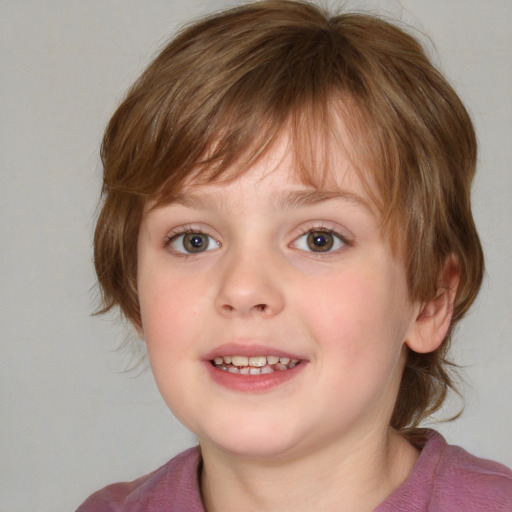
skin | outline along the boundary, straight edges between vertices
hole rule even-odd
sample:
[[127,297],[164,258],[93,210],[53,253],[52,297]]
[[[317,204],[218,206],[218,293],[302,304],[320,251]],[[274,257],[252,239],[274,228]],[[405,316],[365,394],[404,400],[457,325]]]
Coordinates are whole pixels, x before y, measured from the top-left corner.
[[[406,346],[419,351],[432,351],[441,342],[449,324],[448,300],[434,307],[409,302],[404,263],[394,254],[380,232],[380,216],[346,154],[334,154],[335,173],[322,191],[303,185],[295,175],[285,137],[273,150],[243,175],[232,182],[186,186],[180,201],[155,209],[148,208],[141,223],[138,247],[138,284],[142,321],[139,331],[146,342],[152,370],[161,393],[169,408],[199,439],[203,457],[201,484],[203,500],[208,512],[238,510],[257,511],[338,510],[370,511],[406,479],[418,457],[417,450],[389,427],[405,361]],[[244,347],[259,346],[253,355],[261,355],[261,347],[292,354],[301,360],[299,369],[292,378],[270,388],[239,391],[213,381],[207,355],[229,343]],[[334,242],[333,249],[323,253],[307,244],[307,233],[320,230]],[[184,231],[200,234],[207,250],[190,254],[183,245]]]

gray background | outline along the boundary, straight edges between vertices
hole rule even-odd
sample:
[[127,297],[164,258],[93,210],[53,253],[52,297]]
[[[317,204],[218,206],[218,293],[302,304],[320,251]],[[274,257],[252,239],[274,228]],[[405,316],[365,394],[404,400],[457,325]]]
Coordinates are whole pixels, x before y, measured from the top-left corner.
[[[100,185],[99,145],[103,129],[124,91],[177,26],[197,15],[229,4],[222,1],[158,0],[46,0],[0,0],[1,71],[0,202],[1,253],[0,312],[2,339],[0,345],[0,512],[73,510],[91,492],[112,481],[132,479],[151,470],[194,441],[166,409],[144,365],[134,372],[123,371],[134,362],[127,351],[115,351],[127,335],[113,317],[92,318],[94,291],[91,244],[93,221]],[[462,96],[474,118],[480,142],[479,174],[474,189],[474,211],[487,256],[487,277],[478,301],[456,336],[454,356],[464,366],[466,411],[458,422],[437,427],[451,440],[479,455],[512,465],[512,414],[510,397],[512,392],[512,274],[510,268],[512,233],[511,127],[512,123],[512,2],[508,0],[391,0],[368,2],[346,2],[349,7],[370,8],[404,20],[429,34],[432,40],[424,38],[434,58]],[[454,412],[460,403],[454,401],[445,413]]]

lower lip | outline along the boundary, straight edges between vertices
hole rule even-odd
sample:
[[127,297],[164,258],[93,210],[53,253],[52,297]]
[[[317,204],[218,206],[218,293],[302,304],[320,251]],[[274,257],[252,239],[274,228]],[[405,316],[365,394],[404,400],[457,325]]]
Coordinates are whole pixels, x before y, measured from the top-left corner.
[[292,379],[300,373],[306,365],[306,361],[302,361],[293,368],[285,370],[276,370],[271,373],[256,375],[244,375],[233,373],[216,368],[210,361],[205,361],[205,365],[212,380],[216,383],[231,390],[243,392],[258,392],[270,390],[279,386]]

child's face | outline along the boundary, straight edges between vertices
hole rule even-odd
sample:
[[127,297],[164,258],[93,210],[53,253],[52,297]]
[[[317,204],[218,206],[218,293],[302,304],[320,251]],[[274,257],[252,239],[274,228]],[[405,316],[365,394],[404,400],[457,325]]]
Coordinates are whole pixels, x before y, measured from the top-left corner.
[[[386,430],[398,391],[404,360],[404,341],[413,335],[418,308],[409,302],[403,262],[395,257],[381,235],[379,215],[365,192],[361,180],[343,155],[336,155],[336,177],[323,192],[300,184],[291,168],[291,160],[283,144],[241,177],[228,184],[191,185],[184,190],[182,200],[146,213],[141,224],[138,251],[138,282],[143,332],[156,381],[168,406],[205,446],[216,446],[235,454],[251,456],[291,456]],[[265,359],[244,360],[249,356],[267,356],[264,374],[250,375]],[[284,358],[274,367],[277,356],[299,361],[292,369]],[[230,362],[220,362],[222,357],[242,356]]]

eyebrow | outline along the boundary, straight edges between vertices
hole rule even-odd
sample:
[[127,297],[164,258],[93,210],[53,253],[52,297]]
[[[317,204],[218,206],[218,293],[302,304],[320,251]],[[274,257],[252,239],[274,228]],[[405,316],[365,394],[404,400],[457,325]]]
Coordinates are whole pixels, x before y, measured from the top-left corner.
[[181,192],[169,198],[168,204],[172,205],[175,204],[193,209],[216,210],[226,210],[227,206],[225,201],[223,201],[223,196],[215,194],[205,194],[185,193]]
[[356,194],[345,190],[331,190],[316,189],[283,193],[281,192],[275,193],[273,199],[274,208],[278,210],[298,208],[302,207],[315,205],[325,201],[336,200],[340,200],[373,211],[368,201]]
[[[373,213],[373,210],[369,202],[357,194],[344,190],[335,190],[313,189],[311,190],[289,191],[279,191],[272,194],[271,199],[272,209],[276,211],[312,206],[326,201],[339,200],[364,208]],[[229,211],[229,207],[222,194],[213,194],[179,193],[171,197],[168,204],[177,204],[189,208],[201,209],[208,210]]]

